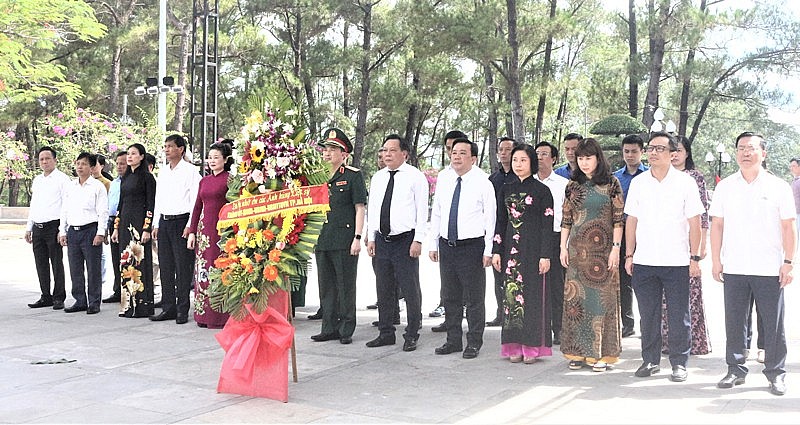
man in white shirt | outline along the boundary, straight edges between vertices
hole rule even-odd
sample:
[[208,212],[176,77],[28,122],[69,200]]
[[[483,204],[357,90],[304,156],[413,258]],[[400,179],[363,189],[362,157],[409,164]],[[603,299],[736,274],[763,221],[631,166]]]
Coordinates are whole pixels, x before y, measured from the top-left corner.
[[190,214],[193,209],[199,187],[200,176],[195,166],[184,160],[187,147],[186,139],[176,133],[166,138],[164,148],[167,164],[160,168],[158,175],[153,226],[153,239],[158,240],[158,246],[162,294],[161,301],[162,312],[149,318],[153,321],[175,320],[177,324],[187,324],[190,305],[190,293],[192,284],[195,257],[193,250],[187,248],[187,237],[189,233]]
[[367,247],[368,255],[375,258],[375,266],[379,311],[379,337],[366,343],[369,348],[395,344],[395,328],[393,323],[398,285],[405,299],[408,325],[405,330],[403,352],[416,350],[421,324],[421,294],[419,278],[419,259],[424,231],[428,216],[428,183],[423,173],[404,161],[410,149],[409,144],[398,135],[392,134],[385,138],[383,146],[385,167],[373,176],[370,185],[368,205],[368,230],[370,237]]
[[[66,296],[65,287],[65,273],[63,265],[63,248],[58,242],[58,233],[60,222],[60,215],[65,188],[70,181],[69,177],[57,168],[57,155],[55,150],[48,146],[44,146],[36,153],[42,173],[34,178],[32,186],[32,195],[26,227],[25,240],[32,245],[35,263],[42,296],[35,302],[27,305],[31,308],[51,307],[55,310],[63,309]],[[51,293],[51,276],[50,271],[52,267],[53,288]]]
[[61,223],[59,233],[59,243],[68,248],[68,256],[72,287],[72,295],[75,300],[73,305],[64,309],[66,313],[85,311],[89,314],[99,313],[102,296],[102,288],[103,282],[101,264],[101,258],[108,218],[108,204],[106,187],[92,176],[92,168],[96,166],[96,156],[86,152],[81,152],[75,161],[76,179],[68,184],[61,214]]
[[736,138],[736,160],[741,170],[717,183],[709,213],[712,218],[711,229],[712,277],[723,283],[725,312],[727,374],[716,384],[720,388],[730,388],[744,383],[748,369],[745,365],[747,357],[744,353],[747,315],[751,296],[755,299],[759,320],[763,324],[765,357],[763,373],[769,381],[771,394],[784,395],[786,391],[785,381],[787,348],[784,326],[784,288],[793,281],[793,262],[796,251],[796,214],[791,187],[784,181],[771,174],[761,166],[766,157],[766,143],[762,135],[746,132]]
[[677,143],[671,134],[664,132],[653,132],[646,149],[651,168],[631,181],[624,211],[627,215],[625,232],[626,240],[625,271],[631,275],[640,315],[642,357],[644,361],[634,375],[638,377],[647,377],[659,373],[662,347],[661,328],[662,293],[666,299],[669,330],[668,348],[672,373],[669,378],[675,382],[685,381],[688,376],[686,365],[690,351],[689,276],[700,276],[700,216],[705,210],[698,193],[696,182],[688,175],[671,166],[671,153],[677,150]]
[[551,327],[553,335],[552,341],[554,345],[560,345],[560,333],[562,326],[562,320],[564,296],[564,270],[560,260],[561,223],[563,215],[563,206],[568,179],[554,173],[553,168],[558,161],[559,153],[555,146],[547,142],[540,142],[535,147],[538,160],[538,172],[533,176],[548,187],[553,197],[554,212],[552,246],[550,261],[551,265],[546,277],[550,285],[551,313]]
[[[462,357],[466,359],[476,358],[482,345],[485,315],[486,268],[490,265],[497,205],[493,187],[486,173],[472,163],[478,154],[478,146],[466,138],[456,138],[453,142],[451,152],[451,173],[440,173],[431,211],[431,226],[429,258],[434,262],[440,262],[441,293],[446,312],[459,311],[465,304],[468,327],[467,342]],[[443,355],[462,351],[462,314],[446,314],[445,321],[447,340],[443,345],[435,349],[435,353]]]

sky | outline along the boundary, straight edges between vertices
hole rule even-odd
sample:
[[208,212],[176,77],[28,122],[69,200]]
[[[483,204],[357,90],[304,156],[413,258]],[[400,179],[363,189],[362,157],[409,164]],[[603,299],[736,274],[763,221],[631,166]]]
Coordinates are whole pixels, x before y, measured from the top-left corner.
[[[779,107],[769,108],[769,116],[773,121],[792,125],[800,130],[800,79],[787,79],[783,76],[776,75],[768,78],[767,84],[774,87],[779,87],[793,96],[792,104]],[[762,3],[779,4],[787,14],[791,14],[800,20],[800,1],[796,0],[725,0],[712,7],[723,9],[737,9],[753,7],[755,3]],[[602,3],[607,9],[627,13],[628,0],[603,0]],[[750,44],[754,46],[759,45],[759,39],[736,40],[737,46]],[[646,4],[645,0],[636,0],[637,6],[641,7]]]

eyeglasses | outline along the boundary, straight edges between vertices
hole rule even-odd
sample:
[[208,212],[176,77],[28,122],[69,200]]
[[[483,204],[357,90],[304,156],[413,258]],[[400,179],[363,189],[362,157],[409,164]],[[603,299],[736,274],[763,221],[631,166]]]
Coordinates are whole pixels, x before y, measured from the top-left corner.
[[659,145],[648,145],[645,149],[645,151],[649,153],[653,152],[662,153],[669,150],[669,146]]
[[537,151],[536,153],[537,157],[546,157],[550,156],[550,152],[543,151],[539,152]]

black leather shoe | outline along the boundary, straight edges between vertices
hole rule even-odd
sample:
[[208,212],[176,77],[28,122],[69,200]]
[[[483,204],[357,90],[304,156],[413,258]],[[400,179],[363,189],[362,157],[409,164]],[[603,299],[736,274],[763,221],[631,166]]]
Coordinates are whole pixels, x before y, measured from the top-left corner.
[[176,324],[186,324],[188,321],[188,316],[189,315],[185,316],[181,315],[183,316],[177,316],[175,320],[176,320]]
[[325,334],[321,333],[316,335],[311,336],[311,339],[317,342],[321,342],[339,339],[340,337],[337,333],[333,333]]
[[321,320],[322,318],[322,312],[323,311],[319,310],[314,314],[310,315],[306,318],[309,320]]
[[462,348],[449,343],[444,343],[442,346],[435,348],[435,354],[440,355],[445,355],[457,352],[461,352]]
[[631,336],[635,334],[635,332],[633,328],[623,328],[621,334],[622,338],[630,337]]
[[745,377],[741,377],[736,375],[732,373],[729,373],[724,377],[717,383],[717,387],[723,389],[733,388],[735,386],[741,385],[745,383]]
[[465,359],[473,359],[477,357],[479,352],[479,348],[474,347],[470,346],[467,346],[464,350],[462,357]]
[[644,363],[639,367],[635,373],[635,377],[648,377],[656,374],[660,372],[660,366],[655,364],[650,363]]
[[98,314],[100,311],[100,307],[98,306],[89,306],[86,311],[88,315],[89,314]]
[[415,351],[417,347],[417,340],[415,339],[406,339],[403,346],[402,350],[406,352],[408,352]]
[[431,328],[432,331],[435,332],[446,332],[447,330],[447,328],[444,321],[442,323]]
[[162,308],[162,301],[164,300],[159,300],[158,302],[154,303],[154,308]]
[[53,310],[60,310],[64,309],[64,302],[62,301],[53,301],[53,307],[52,305]]
[[[54,305],[54,302],[50,299],[40,298],[40,299],[33,303],[29,303],[28,306],[30,308],[35,308],[50,307]],[[63,306],[63,301],[62,304]]]
[[389,345],[394,345],[396,342],[394,337],[384,337],[378,336],[378,337],[366,343],[366,346],[371,348],[384,346]]
[[177,317],[176,313],[172,313],[163,311],[160,314],[156,315],[149,316],[149,320],[154,321],[158,321],[175,320]]
[[[397,318],[393,321],[393,325],[400,325],[401,323],[400,319],[398,318]],[[379,322],[377,319],[375,322],[374,320],[371,324],[376,327],[379,326]]]
[[64,312],[67,313],[72,313],[76,312],[87,311],[87,306],[83,306],[75,304],[72,305],[72,306],[64,308]]
[[353,343],[352,342],[352,337],[341,337],[339,340],[341,344],[345,345]]
[[780,375],[770,382],[770,392],[774,395],[783,396],[786,392],[786,388],[783,375]]
[[503,321],[499,318],[496,318],[493,320],[485,323],[486,328],[487,327],[493,327],[502,326]]
[[102,300],[102,303],[117,303],[121,301],[121,295],[116,293]]
[[670,380],[674,382],[685,382],[688,376],[688,373],[685,367],[681,365],[676,365],[672,367],[672,372],[670,376]]
[[374,310],[378,308],[377,303],[377,302],[373,304],[371,304],[366,306],[366,308],[370,310]]

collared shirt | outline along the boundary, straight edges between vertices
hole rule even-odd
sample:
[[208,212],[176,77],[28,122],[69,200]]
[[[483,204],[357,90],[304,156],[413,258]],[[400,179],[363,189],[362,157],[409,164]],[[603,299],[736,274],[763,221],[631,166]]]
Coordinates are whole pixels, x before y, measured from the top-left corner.
[[696,182],[687,174],[676,169],[670,165],[667,174],[660,182],[649,172],[643,173],[631,182],[629,192],[624,211],[628,215],[637,218],[636,235],[636,245],[633,260],[634,264],[654,266],[689,266],[690,247],[689,242],[689,219],[704,213],[705,209],[700,199]]
[[[488,179],[488,175],[477,166],[473,166],[470,171],[461,176],[462,180],[458,205],[457,224],[457,240],[484,237],[484,256],[492,256],[493,237],[495,228],[497,201],[492,183]],[[459,175],[455,171],[439,174],[431,212],[431,219],[429,240],[430,244],[429,251],[438,251],[439,237],[447,238],[449,227],[449,218],[453,195]]]
[[627,195],[632,179],[645,171],[649,170],[649,168],[640,162],[634,175],[628,172],[627,164],[613,173],[615,177],[619,180],[623,193],[623,199],[627,199]]
[[778,276],[784,258],[781,221],[796,218],[791,188],[786,182],[771,174],[761,168],[757,177],[751,183],[747,183],[740,171],[720,181],[715,188],[709,214],[712,218],[719,217],[723,219],[722,245],[720,256],[724,273],[761,276]]
[[[196,199],[201,177],[195,166],[181,159],[174,168],[167,164],[160,169],[158,174],[154,213],[153,227],[158,229],[161,215],[179,215],[192,212]],[[187,226],[192,221],[190,216]]]
[[97,229],[96,234],[101,236],[105,235],[108,219],[108,201],[106,188],[101,182],[90,175],[82,185],[77,177],[66,186],[66,193],[64,199],[64,205],[62,209],[59,235],[66,235],[68,226],[80,226],[97,222]]
[[[424,238],[424,228],[427,222],[429,189],[427,179],[420,170],[404,162],[397,170],[395,177],[390,213],[391,235],[399,234],[415,229],[414,241],[421,242]],[[390,176],[388,167],[384,167],[373,175],[370,184],[368,207],[368,231],[372,241],[380,227],[380,213],[381,207]]]
[[54,169],[49,175],[40,174],[35,177],[32,184],[32,198],[30,204],[28,222],[27,220],[26,230],[31,231],[34,223],[44,223],[60,219],[60,214],[62,205],[62,201],[65,194],[66,187],[70,182],[70,178],[58,169]]
[[551,172],[550,175],[543,179],[538,176],[538,174],[534,174],[534,178],[544,184],[549,188],[553,198],[554,212],[553,232],[560,232],[563,215],[563,207],[567,185],[570,180]]
[[791,186],[793,192],[794,200],[795,204],[796,214],[800,215],[800,175],[793,178]]
[[121,177],[116,177],[111,183],[108,193],[108,201],[109,217],[116,217],[118,213],[118,207],[120,194],[121,182]]
[[106,189],[107,193],[110,189],[110,187],[111,181],[101,174],[99,177],[95,177],[96,181],[97,180],[102,184],[103,184]]
[[556,174],[567,179],[571,179],[572,171],[569,166],[569,163],[555,169],[554,172]]

